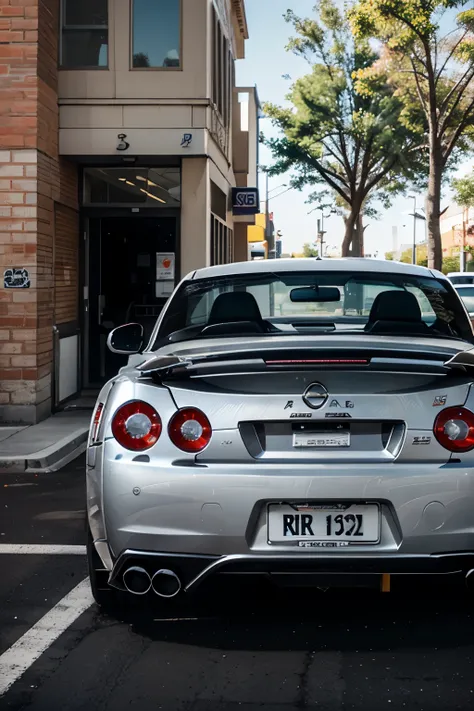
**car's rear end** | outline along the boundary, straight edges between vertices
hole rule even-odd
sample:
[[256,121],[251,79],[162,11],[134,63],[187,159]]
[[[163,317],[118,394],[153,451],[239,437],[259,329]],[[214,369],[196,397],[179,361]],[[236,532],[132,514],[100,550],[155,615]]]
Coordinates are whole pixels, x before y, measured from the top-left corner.
[[325,580],[332,575],[376,576],[387,574],[466,574],[474,568],[474,422],[473,359],[468,341],[440,337],[357,334],[289,334],[184,342],[164,348],[136,368],[118,377],[105,391],[88,452],[88,490],[90,527],[113,586],[140,594],[151,589],[164,598],[193,588],[219,574],[265,574],[282,583]]

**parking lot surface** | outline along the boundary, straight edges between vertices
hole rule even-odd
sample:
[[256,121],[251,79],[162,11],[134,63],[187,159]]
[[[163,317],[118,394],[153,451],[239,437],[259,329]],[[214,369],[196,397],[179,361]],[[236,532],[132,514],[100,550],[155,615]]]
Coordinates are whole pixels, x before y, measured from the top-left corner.
[[226,582],[214,590],[204,589],[193,605],[137,606],[127,612],[119,608],[111,618],[100,613],[90,597],[84,551],[85,509],[84,457],[80,458],[55,475],[0,475],[0,709],[27,709],[31,711],[123,711],[127,709],[179,711],[295,711],[302,709],[377,711],[381,709],[470,710],[474,709],[474,606],[461,587],[451,588],[428,582],[396,586],[391,594],[360,590],[281,589],[268,584]]

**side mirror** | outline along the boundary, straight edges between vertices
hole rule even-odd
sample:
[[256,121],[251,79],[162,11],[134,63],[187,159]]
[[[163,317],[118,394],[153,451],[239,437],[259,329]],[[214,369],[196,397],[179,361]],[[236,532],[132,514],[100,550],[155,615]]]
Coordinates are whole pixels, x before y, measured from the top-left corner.
[[143,326],[137,323],[129,323],[116,328],[110,332],[107,341],[107,346],[112,353],[127,355],[139,354],[143,346],[144,334],[144,330]]

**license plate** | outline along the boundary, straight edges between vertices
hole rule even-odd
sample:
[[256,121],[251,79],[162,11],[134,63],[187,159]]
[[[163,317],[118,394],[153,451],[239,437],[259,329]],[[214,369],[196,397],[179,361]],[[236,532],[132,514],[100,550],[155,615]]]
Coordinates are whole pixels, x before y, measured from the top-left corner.
[[350,543],[377,543],[380,538],[380,513],[378,504],[356,505],[349,504],[333,505],[278,505],[270,504],[268,508],[268,540],[275,543],[292,542],[302,547],[316,547],[320,547],[317,542],[336,543],[335,547],[344,546]]
[[350,431],[342,431],[344,432],[328,433],[329,432],[313,433],[306,432],[300,433],[294,433],[293,438],[293,446],[296,448],[343,448],[350,447]]

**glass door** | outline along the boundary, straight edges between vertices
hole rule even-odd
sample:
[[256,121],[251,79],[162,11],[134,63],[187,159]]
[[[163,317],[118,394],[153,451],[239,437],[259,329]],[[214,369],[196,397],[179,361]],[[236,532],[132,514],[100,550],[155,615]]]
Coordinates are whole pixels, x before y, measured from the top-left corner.
[[86,326],[84,364],[87,387],[97,387],[116,375],[120,368],[127,364],[127,357],[111,353],[107,347],[107,338],[112,329],[125,323],[136,322],[143,324],[147,341],[175,281],[163,281],[163,272],[168,265],[173,272],[176,264],[176,231],[177,219],[173,217],[136,216],[89,218],[86,249],[87,282],[84,294],[84,305]]

